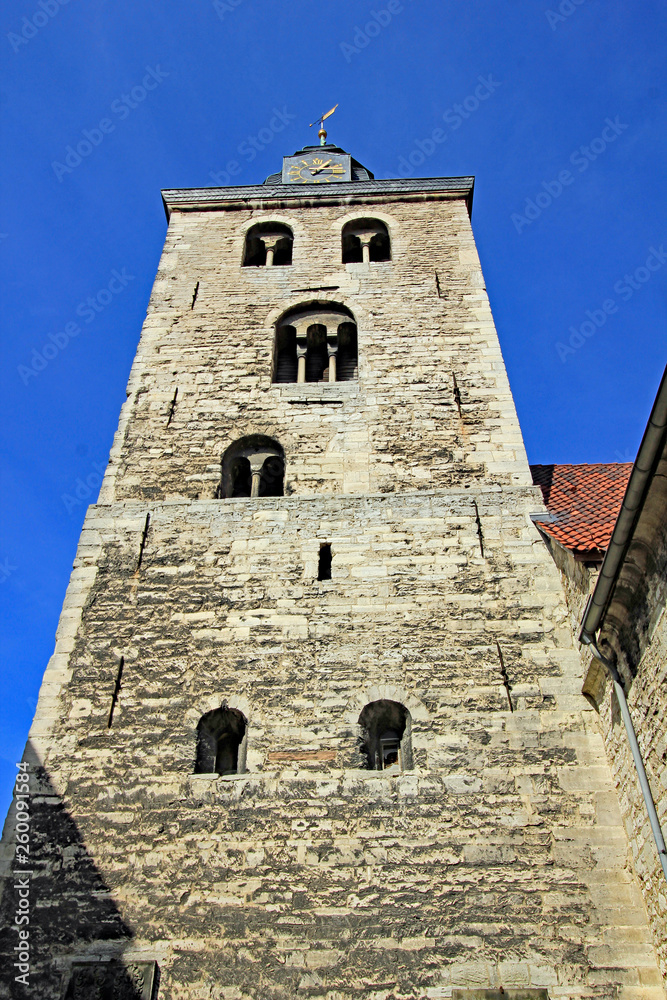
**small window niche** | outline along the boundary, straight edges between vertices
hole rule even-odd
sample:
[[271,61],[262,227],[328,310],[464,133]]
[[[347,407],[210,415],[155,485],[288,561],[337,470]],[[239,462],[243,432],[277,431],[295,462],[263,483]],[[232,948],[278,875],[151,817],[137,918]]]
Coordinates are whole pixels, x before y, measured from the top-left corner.
[[411,716],[407,709],[399,703],[387,699],[383,699],[366,705],[359,718],[359,725],[361,729],[361,751],[367,769],[395,773],[412,769],[413,761],[411,734]]
[[332,549],[330,543],[322,543],[319,550],[318,571],[318,581],[331,580],[332,560]]
[[239,710],[228,708],[224,702],[220,708],[207,713],[201,719],[197,727],[197,746],[195,768],[195,774],[210,774],[227,775],[244,773],[245,769],[247,742],[247,720]]

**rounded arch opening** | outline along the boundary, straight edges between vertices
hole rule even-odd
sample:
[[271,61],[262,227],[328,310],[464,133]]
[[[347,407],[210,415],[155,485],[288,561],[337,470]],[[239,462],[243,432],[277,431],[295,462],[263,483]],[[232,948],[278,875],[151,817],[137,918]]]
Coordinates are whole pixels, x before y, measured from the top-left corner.
[[275,328],[273,378],[274,383],[302,382],[307,383],[350,381],[357,378],[357,326],[353,315],[347,307],[336,303],[313,302],[292,308],[277,321]]
[[283,223],[264,221],[253,226],[246,232],[244,251],[243,266],[278,266],[291,265],[294,239],[292,229]]
[[245,771],[247,740],[247,719],[240,710],[229,708],[224,701],[220,707],[205,714],[200,720],[197,727],[197,747],[194,773],[217,774],[221,775],[241,773]]
[[284,480],[285,460],[284,451],[277,441],[262,435],[249,435],[234,442],[227,448],[222,459],[221,481],[217,493],[219,499],[261,497],[279,497],[284,495]]
[[412,721],[409,711],[400,703],[386,699],[382,699],[366,705],[359,716],[358,723],[361,729],[361,744],[360,749],[367,769],[395,772],[411,769],[413,765],[411,738]]
[[388,230],[386,224],[380,220],[371,218],[362,218],[349,221],[343,228],[341,236],[342,242],[342,259],[344,263],[379,262],[391,260],[391,244]]

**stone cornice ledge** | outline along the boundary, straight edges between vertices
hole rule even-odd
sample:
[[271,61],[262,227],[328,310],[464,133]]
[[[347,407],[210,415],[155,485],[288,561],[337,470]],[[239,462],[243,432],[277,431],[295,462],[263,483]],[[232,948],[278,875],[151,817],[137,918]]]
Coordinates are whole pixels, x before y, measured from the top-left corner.
[[472,207],[474,176],[356,181],[339,183],[324,190],[318,185],[255,185],[184,189],[166,189],[161,192],[167,220],[174,210],[182,212],[193,211],[234,210],[250,206],[257,208],[301,207],[319,205],[353,204],[356,200],[366,203],[373,200],[437,200],[455,198],[464,198],[470,214]]

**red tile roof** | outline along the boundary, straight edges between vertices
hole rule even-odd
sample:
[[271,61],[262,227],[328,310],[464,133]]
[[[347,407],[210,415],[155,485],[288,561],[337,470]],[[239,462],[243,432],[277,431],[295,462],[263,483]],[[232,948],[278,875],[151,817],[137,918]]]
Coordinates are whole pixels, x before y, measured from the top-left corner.
[[587,555],[599,557],[607,548],[623,499],[632,467],[632,463],[611,463],[607,464],[555,465],[531,465],[531,470],[534,484],[540,487],[547,509],[554,519],[550,523],[539,522],[541,528],[561,544],[572,551],[581,558]]

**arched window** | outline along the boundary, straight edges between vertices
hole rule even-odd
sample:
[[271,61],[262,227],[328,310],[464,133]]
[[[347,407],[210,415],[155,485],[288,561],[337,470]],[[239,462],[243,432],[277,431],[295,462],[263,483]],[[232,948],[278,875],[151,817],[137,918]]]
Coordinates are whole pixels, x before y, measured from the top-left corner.
[[217,492],[218,498],[257,497],[279,497],[284,495],[284,452],[280,445],[271,439],[260,435],[251,435],[233,443],[226,451],[223,457],[221,482]]
[[301,382],[306,383],[350,381],[357,378],[357,328],[352,315],[348,309],[339,305],[314,304],[308,307],[299,307],[284,315],[276,326],[273,381],[277,383]]
[[411,769],[413,765],[411,739],[411,717],[406,708],[399,703],[386,699],[382,699],[366,705],[359,718],[359,725],[362,731],[362,751],[368,770],[399,771]]
[[235,709],[229,709],[224,701],[220,708],[209,712],[202,717],[197,727],[197,743],[195,773],[218,774],[244,773],[247,742],[247,721],[243,713]]
[[386,225],[378,219],[365,218],[347,222],[342,231],[342,263],[369,262],[376,262],[387,261],[391,259],[390,237]]
[[251,227],[246,234],[243,266],[268,266],[291,265],[292,259],[293,233],[289,227],[280,223],[262,222]]

